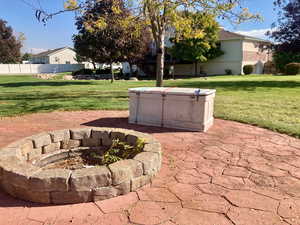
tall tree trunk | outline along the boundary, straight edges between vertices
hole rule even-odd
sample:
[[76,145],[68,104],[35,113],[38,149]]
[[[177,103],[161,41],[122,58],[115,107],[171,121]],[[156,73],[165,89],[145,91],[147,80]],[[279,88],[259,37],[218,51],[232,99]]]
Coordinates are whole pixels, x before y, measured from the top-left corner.
[[96,64],[93,60],[92,63],[93,66],[95,71],[97,68],[96,69]]
[[156,85],[157,87],[161,87],[163,84],[164,67],[165,55],[165,48],[164,44],[165,38],[165,31],[163,31],[161,35],[160,33],[159,40],[159,42],[157,48],[157,53],[156,76]]
[[113,68],[113,64],[111,61],[110,65],[111,71],[111,83],[115,82],[114,81],[114,75]]
[[196,77],[198,72],[197,69],[197,61],[194,62],[195,66],[194,70],[194,74]]
[[129,79],[133,76],[132,67],[131,63],[129,63]]

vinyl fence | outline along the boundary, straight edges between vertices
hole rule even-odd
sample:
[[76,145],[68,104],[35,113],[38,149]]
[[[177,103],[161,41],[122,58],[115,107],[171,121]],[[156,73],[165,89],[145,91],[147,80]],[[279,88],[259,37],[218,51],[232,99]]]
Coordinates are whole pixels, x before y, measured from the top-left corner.
[[70,72],[78,70],[85,67],[84,66],[83,64],[0,64],[0,74],[28,74],[49,73],[55,73],[66,72]]

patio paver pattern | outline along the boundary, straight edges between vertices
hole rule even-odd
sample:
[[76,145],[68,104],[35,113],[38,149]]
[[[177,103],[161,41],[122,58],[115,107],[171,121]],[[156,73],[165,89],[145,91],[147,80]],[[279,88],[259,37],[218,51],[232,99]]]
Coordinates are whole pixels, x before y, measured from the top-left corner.
[[150,224],[173,225],[227,225],[231,224],[244,225],[271,225],[300,224],[300,140],[288,136],[252,126],[234,122],[216,119],[214,126],[206,133],[200,133],[133,125],[127,124],[128,111],[88,111],[86,112],[56,112],[44,114],[36,114],[13,118],[7,118],[0,120],[0,147],[18,139],[44,131],[78,127],[96,126],[119,127],[150,133],[162,143],[163,163],[161,170],[150,185],[129,194],[106,200],[93,203],[54,206],[50,205],[41,205],[17,200],[0,191],[0,225],[62,225],[66,224],[77,225],[95,224],[104,225],[146,225]]

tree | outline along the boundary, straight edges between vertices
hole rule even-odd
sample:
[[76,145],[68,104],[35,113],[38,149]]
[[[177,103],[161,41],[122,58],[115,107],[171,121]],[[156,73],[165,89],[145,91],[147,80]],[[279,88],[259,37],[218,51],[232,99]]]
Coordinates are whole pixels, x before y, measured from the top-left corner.
[[165,48],[165,44],[166,30],[171,27],[174,27],[177,33],[181,33],[182,36],[188,39],[191,38],[196,38],[202,35],[202,29],[195,30],[192,28],[193,20],[184,16],[181,12],[182,10],[189,11],[204,12],[208,14],[212,14],[219,17],[230,19],[231,21],[239,23],[249,19],[259,18],[259,16],[251,14],[245,7],[239,13],[237,9],[241,4],[241,0],[224,0],[220,1],[212,0],[142,0],[141,2],[144,14],[148,19],[156,45],[157,53],[157,69],[156,73],[157,79],[156,85],[162,87],[164,66]]
[[192,13],[186,12],[184,16],[189,17],[193,20],[192,29],[202,29],[203,32],[202,35],[197,38],[186,38],[183,36],[179,36],[175,34],[175,38],[171,39],[174,45],[169,49],[170,54],[176,59],[187,61],[195,63],[195,75],[197,75],[197,62],[205,62],[211,59],[213,59],[224,54],[221,50],[218,44],[219,26],[214,16],[209,14],[203,13]]
[[142,58],[146,51],[146,44],[143,31],[145,27],[143,22],[134,17],[132,17],[130,13],[125,7],[122,1],[108,0],[106,1],[89,1],[89,4],[85,6],[83,15],[77,17],[77,21],[76,24],[79,31],[78,35],[74,35],[74,46],[78,54],[91,60],[98,63],[109,63],[111,66],[112,80],[113,82],[113,71],[112,66],[113,62],[128,61],[132,63],[136,62],[138,59]]
[[30,53],[24,53],[21,58],[22,61],[26,61],[30,60],[30,59],[32,56],[32,54]]
[[18,40],[13,34],[13,31],[11,27],[7,26],[7,22],[3,20],[0,19],[0,63],[5,63],[3,64],[12,63],[16,63],[20,62],[21,53],[20,50],[22,46],[21,41],[22,40]]
[[291,0],[287,1],[281,0],[276,0],[275,5],[280,9],[278,14],[279,14],[278,22],[273,24],[273,27],[277,27],[273,32],[269,32],[270,37],[274,39],[276,43],[280,43],[276,47],[279,51],[292,52],[300,53],[300,0]]
[[[191,25],[192,21],[183,17],[181,12],[182,10],[189,11],[204,12],[224,19],[228,19],[235,23],[240,23],[249,19],[259,19],[260,15],[251,14],[247,8],[243,8],[242,5],[243,0],[136,0],[138,1],[127,0],[125,3],[126,6],[131,8],[135,16],[144,18],[150,26],[151,32],[156,45],[157,59],[157,79],[156,86],[162,86],[164,66],[166,30],[171,27],[175,28],[177,32],[181,32],[185,38],[196,38],[203,32],[200,30],[192,30]],[[76,0],[66,0],[65,9],[66,11],[83,9],[85,4],[89,4],[91,0],[84,1]],[[37,18],[43,23],[59,12],[53,14],[49,14],[41,9],[36,12]],[[98,22],[102,23],[105,22],[105,17],[101,17]],[[106,1],[104,0],[97,0],[97,2]],[[120,0],[113,0],[117,2]]]
[[280,71],[284,71],[285,66],[289,63],[296,62],[300,62],[300,0],[276,0],[274,3],[277,8],[279,9],[278,14],[278,22],[273,24],[273,28],[277,28],[272,32],[268,32],[268,35],[273,38],[276,44],[272,45],[274,52],[274,56],[273,56],[276,66]]

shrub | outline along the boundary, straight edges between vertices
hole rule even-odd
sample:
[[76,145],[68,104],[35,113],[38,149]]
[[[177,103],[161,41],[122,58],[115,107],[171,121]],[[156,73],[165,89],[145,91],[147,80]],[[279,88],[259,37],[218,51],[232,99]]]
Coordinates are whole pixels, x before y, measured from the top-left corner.
[[275,63],[273,61],[269,61],[265,63],[264,66],[263,73],[266,74],[275,74],[277,73],[277,69]]
[[300,54],[297,54],[289,52],[275,52],[273,56],[274,61],[277,69],[281,72],[285,72],[285,66],[290,63],[300,63]]
[[300,74],[300,63],[290,63],[286,65],[285,68],[285,73],[288,75],[295,75]]
[[117,139],[114,139],[112,145],[108,151],[104,154],[103,161],[102,163],[107,165],[118,161],[124,159],[130,159],[135,157],[138,153],[142,152],[145,144],[145,141],[141,139],[137,139],[135,146],[132,146],[127,143],[121,141]]
[[233,74],[231,69],[225,69],[226,76],[227,75],[232,75]]
[[245,65],[243,68],[243,72],[245,75],[249,75],[249,74],[253,73],[254,69],[254,66],[252,65]]
[[97,69],[95,73],[98,74],[111,74],[111,69],[109,68],[105,69]]
[[92,75],[93,74],[93,70],[89,69],[82,69],[72,72],[72,75]]

